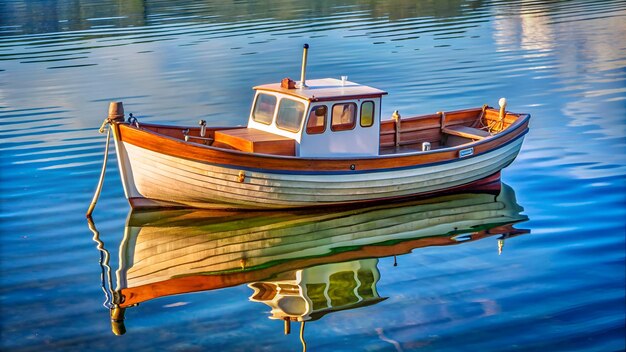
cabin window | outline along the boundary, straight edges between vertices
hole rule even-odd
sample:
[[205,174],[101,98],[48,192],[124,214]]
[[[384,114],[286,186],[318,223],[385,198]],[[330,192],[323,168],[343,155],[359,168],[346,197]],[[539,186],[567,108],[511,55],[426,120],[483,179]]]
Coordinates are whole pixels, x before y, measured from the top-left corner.
[[343,271],[337,272],[329,276],[329,286],[327,292],[333,307],[344,306],[356,303],[360,300],[356,295],[354,290],[358,285],[354,277],[354,271]]
[[266,124],[271,124],[273,117],[277,101],[277,99],[275,96],[266,94],[258,94],[256,100],[253,112],[252,117],[254,121]]
[[360,118],[360,126],[363,127],[369,127],[373,125],[374,119],[374,102],[372,101],[366,101],[361,104]]
[[333,105],[332,111],[332,115],[331,130],[336,131],[351,130],[355,127],[356,117],[356,103],[341,103]]
[[301,102],[288,99],[284,98],[280,100],[276,121],[276,125],[280,128],[289,131],[294,132],[298,132],[300,128],[304,114],[305,105]]
[[309,115],[306,128],[306,132],[309,134],[320,134],[324,132],[326,128],[326,121],[328,110],[325,105],[319,105],[312,108]]

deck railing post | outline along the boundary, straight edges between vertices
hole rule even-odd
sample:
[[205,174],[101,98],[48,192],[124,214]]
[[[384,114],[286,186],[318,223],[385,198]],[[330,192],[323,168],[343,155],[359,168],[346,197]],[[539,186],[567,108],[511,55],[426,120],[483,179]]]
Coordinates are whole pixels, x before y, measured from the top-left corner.
[[392,119],[394,120],[395,132],[395,146],[399,148],[401,141],[401,116],[398,111],[399,110],[395,110],[392,115]]

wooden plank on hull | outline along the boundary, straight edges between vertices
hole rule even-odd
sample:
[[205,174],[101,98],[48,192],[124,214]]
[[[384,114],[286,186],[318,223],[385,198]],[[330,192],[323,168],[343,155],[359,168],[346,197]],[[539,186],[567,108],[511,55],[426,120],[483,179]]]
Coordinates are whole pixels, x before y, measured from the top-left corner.
[[[209,177],[207,171],[185,171],[184,164],[191,162],[186,160],[167,162],[153,160],[148,156],[136,157],[136,168],[141,178],[153,183],[146,185],[145,194],[165,196],[180,198],[180,193],[189,195],[202,194],[205,199],[212,199],[221,194],[220,198],[235,200],[241,197],[268,201],[280,199],[287,201],[313,202],[344,201],[361,198],[364,194],[376,197],[394,196],[402,194],[422,191],[429,191],[431,187],[447,188],[449,183],[461,182],[469,177],[483,175],[479,171],[492,173],[515,156],[517,149],[508,155],[495,154],[491,158],[467,166],[450,164],[448,169],[443,169],[437,173],[414,175],[403,180],[398,180],[396,176],[390,175],[386,184],[373,187],[366,182],[357,185],[348,183],[342,188],[325,188],[323,184],[312,185],[308,182],[287,181],[269,182],[265,184],[239,183]],[[171,186],[176,183],[176,187]]]
[[[240,192],[235,187],[223,186],[217,187],[212,184],[215,182],[205,182],[202,178],[190,185],[186,177],[182,177],[180,182],[165,176],[155,177],[152,172],[161,172],[161,167],[156,167],[154,171],[147,172],[146,176],[141,175],[139,180],[145,196],[150,196],[167,201],[176,201],[191,205],[211,208],[213,203],[217,202],[246,205],[246,207],[254,207],[254,202],[259,202],[264,206],[289,207],[289,203],[295,206],[308,206],[319,204],[356,202],[360,199],[347,196],[340,197],[335,195],[326,196],[320,195],[306,197],[299,194],[286,195],[279,193],[294,191],[277,187],[270,187],[263,192],[251,191]],[[498,154],[492,156],[497,162],[488,160],[475,164],[471,168],[460,173],[454,170],[449,171],[453,176],[428,177],[421,183],[415,182],[420,178],[424,179],[423,175],[419,175],[412,179],[408,179],[407,187],[389,187],[383,188],[378,192],[373,193],[369,190],[362,190],[366,193],[372,193],[371,197],[367,197],[364,201],[407,196],[413,194],[435,192],[454,187],[471,182],[478,178],[489,176],[490,173],[496,172],[514,158],[518,150],[514,148],[514,152],[505,157]],[[171,193],[175,190],[185,189],[187,194]],[[355,193],[355,189],[346,189],[347,194]],[[320,191],[313,188],[312,192],[320,193]],[[208,202],[208,205],[202,205],[201,202]],[[152,162],[146,164],[153,168]],[[445,186],[440,185],[445,181]],[[160,181],[155,183],[155,179]]]
[[[226,203],[216,207],[214,202],[221,199],[222,202],[229,202],[233,205],[230,208],[238,207],[249,208],[258,208],[262,205],[268,207],[301,207],[319,205],[346,204],[352,204],[362,202],[383,200],[384,199],[396,199],[403,198],[419,194],[440,193],[446,190],[450,191],[456,188],[461,188],[472,182],[472,178],[454,182],[448,179],[448,183],[445,189],[436,185],[431,185],[427,187],[422,187],[411,191],[401,192],[388,192],[384,194],[379,194],[365,199],[357,197],[353,199],[346,199],[346,197],[329,197],[333,200],[325,200],[320,197],[315,197],[308,203],[302,201],[296,202],[295,200],[289,201],[281,201],[249,197],[250,201],[236,200],[242,195],[232,196],[234,195],[224,196],[223,193],[218,192],[208,197],[206,202],[201,201],[195,202],[183,199],[179,202],[193,206],[208,208],[229,208]],[[489,176],[488,171],[484,171],[473,176],[479,179]],[[164,190],[173,183],[169,182],[161,186],[160,190]],[[209,192],[199,187],[196,191],[207,193]],[[304,197],[294,197],[294,199],[301,199]],[[284,195],[281,199],[285,199]]]
[[[178,139],[160,135],[131,126],[122,123],[119,127],[120,132],[118,138],[123,141],[149,149],[157,152],[189,159],[211,162],[216,164],[231,165],[238,167],[281,170],[299,172],[331,172],[336,171],[349,172],[353,164],[355,170],[364,171],[391,168],[416,166],[429,163],[447,161],[455,159],[460,148],[443,148],[434,153],[411,153],[399,155],[392,154],[378,157],[356,158],[339,158],[335,159],[319,158],[312,159],[282,156],[260,155],[227,150],[200,145],[186,143]],[[526,116],[521,118],[495,138],[472,143],[476,155],[495,148],[526,132],[529,118]],[[149,124],[144,126],[149,129]]]
[[136,164],[148,163],[153,164],[162,164],[175,172],[179,169],[195,174],[199,178],[211,183],[226,181],[231,186],[249,187],[249,185],[267,186],[278,188],[298,188],[331,189],[360,188],[368,189],[391,184],[398,185],[415,182],[419,180],[432,178],[433,172],[452,169],[454,173],[459,173],[456,169],[465,167],[486,158],[497,160],[506,158],[506,154],[517,154],[521,140],[504,147],[479,156],[473,162],[468,159],[454,163],[441,164],[437,166],[424,167],[419,169],[409,169],[398,171],[391,170],[383,172],[368,174],[344,175],[289,175],[277,174],[270,171],[253,171],[246,174],[245,183],[235,182],[239,170],[217,166],[206,163],[178,158],[152,152],[135,146],[129,145],[127,149],[132,153]]

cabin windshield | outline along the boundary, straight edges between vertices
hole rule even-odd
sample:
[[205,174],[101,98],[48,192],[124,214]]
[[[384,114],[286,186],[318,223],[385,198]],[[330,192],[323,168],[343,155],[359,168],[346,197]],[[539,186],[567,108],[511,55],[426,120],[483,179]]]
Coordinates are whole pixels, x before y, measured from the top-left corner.
[[278,128],[286,130],[292,132],[298,132],[300,128],[304,116],[305,106],[302,102],[296,101],[289,99],[283,97],[280,101],[277,114],[276,121],[276,125]]
[[304,102],[288,98],[283,96],[279,96],[271,94],[261,93],[257,94],[252,112],[252,121],[260,123],[285,131],[295,133],[299,132],[305,115],[306,105]]
[[273,118],[277,100],[276,96],[265,94],[259,94],[256,99],[253,112],[252,117],[254,121],[266,124],[271,124]]

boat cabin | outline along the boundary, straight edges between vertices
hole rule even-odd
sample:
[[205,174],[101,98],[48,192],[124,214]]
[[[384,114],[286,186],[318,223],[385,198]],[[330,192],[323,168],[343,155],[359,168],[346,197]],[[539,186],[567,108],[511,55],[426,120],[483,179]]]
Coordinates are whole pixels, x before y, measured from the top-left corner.
[[381,120],[381,101],[385,91],[345,80],[326,78],[306,81],[306,86],[297,87],[296,82],[286,79],[279,83],[255,86],[255,94],[246,128],[215,130],[213,146],[247,152],[300,157],[367,157],[401,153],[428,152],[432,150],[463,145],[488,138],[506,129],[523,115],[505,112],[506,101],[501,99],[500,111],[485,105],[481,108],[477,108],[401,118],[397,112],[388,120]]
[[306,86],[296,87],[295,82],[287,79],[280,83],[268,84],[255,87],[255,94],[246,130],[239,129],[216,131],[215,140],[217,146],[230,146],[244,151],[307,157],[350,156],[375,156],[379,154],[381,99],[387,92],[345,80],[327,78],[306,81]]
[[357,308],[377,303],[387,298],[380,297],[376,287],[380,277],[380,273],[377,267],[378,261],[377,257],[346,262],[331,263],[283,273],[276,280],[254,282],[247,285],[255,291],[249,299],[255,302],[261,302],[271,307],[270,319],[290,321],[309,321],[316,320],[329,313],[337,311]]

